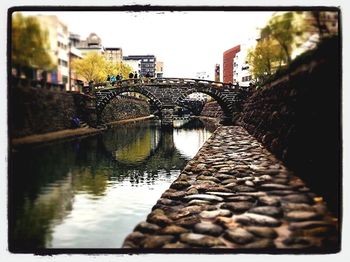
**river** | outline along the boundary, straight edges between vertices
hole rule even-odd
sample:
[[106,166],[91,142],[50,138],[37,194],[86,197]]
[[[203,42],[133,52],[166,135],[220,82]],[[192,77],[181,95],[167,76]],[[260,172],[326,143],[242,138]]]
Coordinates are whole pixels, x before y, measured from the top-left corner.
[[9,219],[9,242],[13,250],[30,251],[50,248],[120,248],[125,238],[139,222],[144,221],[161,194],[165,191],[176,178],[189,160],[195,155],[212,133],[198,120],[180,122],[175,126],[183,126],[172,130],[161,130],[159,122],[154,120],[124,125],[108,130],[102,134],[90,137],[19,150],[11,154],[9,181]]

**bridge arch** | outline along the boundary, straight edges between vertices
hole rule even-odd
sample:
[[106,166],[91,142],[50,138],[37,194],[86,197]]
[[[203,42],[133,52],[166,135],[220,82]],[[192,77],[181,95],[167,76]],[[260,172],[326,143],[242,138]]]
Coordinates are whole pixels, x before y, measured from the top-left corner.
[[98,99],[96,105],[97,113],[101,116],[104,109],[109,102],[120,94],[130,92],[138,93],[143,95],[150,99],[150,103],[156,106],[158,110],[161,110],[162,106],[162,102],[153,94],[149,90],[145,89],[141,86],[135,86],[131,87],[119,87],[112,89],[99,91],[96,95],[101,97],[101,99]]
[[222,110],[225,116],[230,117],[232,113],[232,109],[229,100],[228,102],[226,98],[218,89],[211,87],[206,86],[204,87],[198,86],[196,87],[190,88],[180,94],[175,102],[177,104],[181,104],[181,103],[185,98],[194,93],[203,93],[208,95],[214,99],[218,103]]

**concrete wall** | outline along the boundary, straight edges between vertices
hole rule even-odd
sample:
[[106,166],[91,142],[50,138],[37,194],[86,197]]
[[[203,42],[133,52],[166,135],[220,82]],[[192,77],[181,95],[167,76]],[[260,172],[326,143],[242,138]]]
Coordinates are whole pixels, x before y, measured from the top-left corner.
[[303,61],[294,63],[288,73],[280,76],[274,81],[267,84],[253,93],[243,106],[243,111],[238,123],[244,127],[251,134],[264,144],[269,150],[282,160],[317,191],[322,193],[332,205],[334,212],[338,211],[337,206],[339,202],[339,192],[341,165],[341,134],[340,109],[341,97],[340,74],[339,46],[337,41],[330,41],[313,54],[305,57]]

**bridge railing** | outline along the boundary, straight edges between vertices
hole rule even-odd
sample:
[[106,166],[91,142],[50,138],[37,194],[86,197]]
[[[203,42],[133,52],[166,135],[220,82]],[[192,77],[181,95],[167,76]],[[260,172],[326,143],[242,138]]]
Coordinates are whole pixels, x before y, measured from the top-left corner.
[[210,86],[214,88],[223,89],[223,88],[227,89],[236,89],[234,90],[242,89],[242,87],[230,83],[226,83],[209,80],[200,79],[184,78],[139,78],[135,79],[127,79],[119,81],[113,82],[108,82],[110,81],[99,83],[94,84],[95,91],[112,89],[120,87],[143,86],[149,86],[156,85],[160,86],[165,85],[163,86],[172,85],[195,85]]

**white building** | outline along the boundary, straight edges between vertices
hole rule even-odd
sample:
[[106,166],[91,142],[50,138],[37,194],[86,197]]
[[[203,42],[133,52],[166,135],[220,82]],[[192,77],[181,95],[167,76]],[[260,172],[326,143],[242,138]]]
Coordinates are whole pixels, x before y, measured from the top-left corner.
[[131,60],[127,59],[129,60],[123,60],[122,63],[131,67],[134,74],[136,71],[139,77],[141,73],[141,60],[139,59],[129,59]]
[[246,87],[250,85],[252,79],[252,75],[250,71],[250,67],[247,60],[247,57],[249,49],[253,48],[257,40],[253,39],[249,39],[244,43],[240,45],[240,50],[235,56],[233,59],[233,74],[234,84],[238,84],[240,86],[244,86]]

